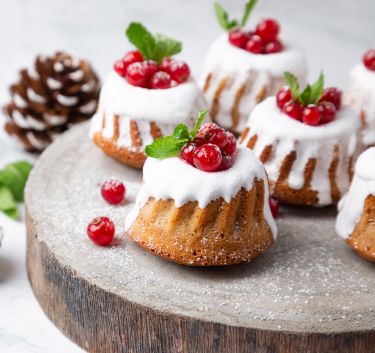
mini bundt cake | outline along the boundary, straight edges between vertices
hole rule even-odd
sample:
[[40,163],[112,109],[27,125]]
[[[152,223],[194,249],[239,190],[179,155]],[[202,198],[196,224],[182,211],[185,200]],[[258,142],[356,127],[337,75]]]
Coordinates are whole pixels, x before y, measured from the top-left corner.
[[[192,127],[193,121],[192,116],[204,107],[204,99],[196,83],[190,76],[190,70],[186,63],[175,60],[170,57],[163,57],[155,48],[155,53],[141,52],[142,47],[138,47],[140,51],[129,51],[123,58],[115,63],[114,69],[101,90],[98,109],[91,123],[90,135],[95,144],[103,150],[108,155],[129,166],[141,169],[146,158],[144,151],[145,146],[161,136],[171,134],[176,124],[184,122]],[[137,23],[132,23],[127,30],[128,38],[139,46],[139,42],[133,40],[134,32],[142,31],[154,38],[143,26]],[[168,53],[163,51],[163,55],[172,55],[181,50],[181,43],[173,40],[177,49]]]
[[[197,138],[183,147],[181,153],[169,158],[158,159],[150,157],[146,160],[143,171],[143,184],[134,207],[128,215],[126,221],[126,228],[129,237],[143,248],[161,257],[181,264],[195,266],[212,266],[236,264],[249,261],[262,253],[273,244],[276,234],[276,226],[270,210],[267,178],[264,168],[251,151],[241,146],[236,147],[236,142],[232,134],[226,134],[214,124],[206,124],[201,129]],[[159,153],[146,152],[154,156]]]
[[367,259],[375,262],[375,146],[365,151],[359,158],[356,164],[354,177],[348,193],[343,197],[338,206],[339,212],[336,223],[336,227],[337,233],[347,241],[347,242],[358,254]]
[[371,49],[364,55],[363,62],[355,66],[351,71],[349,85],[345,97],[346,103],[353,108],[360,118],[362,129],[362,142],[364,146],[375,146],[375,49]]
[[255,107],[251,114],[246,128],[240,139],[241,144],[250,148],[265,166],[269,179],[271,192],[274,197],[283,203],[295,205],[302,205],[323,206],[337,203],[343,193],[348,189],[352,174],[352,163],[358,152],[359,124],[357,117],[351,109],[346,107],[341,107],[340,96],[340,91],[335,88],[327,88],[323,93],[323,75],[313,86],[309,86],[304,90],[319,91],[310,100],[296,89],[297,81],[287,75],[293,91],[287,86],[278,92],[277,97],[270,97]]
[[269,96],[275,94],[283,85],[283,75],[286,70],[293,73],[303,82],[306,76],[306,62],[304,54],[301,49],[296,46],[287,43],[283,43],[278,39],[279,27],[278,23],[272,19],[267,19],[260,22],[254,31],[244,31],[238,22],[223,23],[221,14],[224,10],[219,10],[215,4],[219,22],[228,32],[219,37],[212,45],[207,54],[201,80],[201,87],[210,106],[210,113],[212,120],[221,126],[239,134],[243,132],[249,115],[254,106]]

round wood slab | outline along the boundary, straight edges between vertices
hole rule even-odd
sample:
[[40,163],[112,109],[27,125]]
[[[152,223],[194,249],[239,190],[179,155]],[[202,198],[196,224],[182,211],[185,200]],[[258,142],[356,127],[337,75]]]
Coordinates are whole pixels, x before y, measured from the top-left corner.
[[[270,250],[250,264],[222,268],[189,268],[164,261],[140,249],[124,236],[124,219],[134,201],[141,182],[141,173],[117,163],[105,155],[88,140],[88,124],[82,124],[62,136],[41,156],[28,182],[26,195],[28,246],[27,265],[30,281],[36,296],[47,315],[67,336],[91,353],[307,353],[375,353],[375,266],[354,254],[334,230],[335,209],[283,209],[278,220],[279,234],[277,242]],[[107,214],[114,220],[117,228],[115,244],[107,248],[95,246],[86,236],[86,226],[93,217]],[[112,176],[124,181],[127,188],[127,201],[121,206],[109,206],[100,196],[100,184]]]

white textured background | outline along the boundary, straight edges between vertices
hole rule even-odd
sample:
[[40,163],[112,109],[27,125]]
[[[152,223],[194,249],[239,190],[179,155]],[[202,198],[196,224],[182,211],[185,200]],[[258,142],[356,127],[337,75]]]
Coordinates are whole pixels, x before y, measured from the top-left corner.
[[[4,0],[0,0],[0,103],[7,101],[7,88],[17,77],[17,70],[31,63],[37,53],[47,54],[60,49],[71,51],[90,60],[103,79],[111,69],[114,61],[130,48],[123,31],[129,22],[135,20],[143,22],[153,30],[182,40],[184,44],[183,58],[190,63],[195,75],[200,74],[200,66],[208,46],[221,32],[213,13],[213,1],[209,0]],[[351,67],[359,61],[367,48],[375,45],[375,0],[260,0],[255,13],[250,19],[250,26],[254,26],[258,19],[265,16],[278,18],[282,25],[282,37],[300,43],[305,49],[308,57],[311,78],[315,78],[322,68],[326,74],[328,83],[344,86]],[[0,252],[0,353],[75,353],[81,352],[54,328],[42,313],[32,294],[27,281],[24,265],[24,224],[11,222],[0,215],[0,225],[5,227],[6,237]],[[23,155],[0,132],[0,165]],[[234,14],[240,13],[244,0],[222,0],[222,4]]]

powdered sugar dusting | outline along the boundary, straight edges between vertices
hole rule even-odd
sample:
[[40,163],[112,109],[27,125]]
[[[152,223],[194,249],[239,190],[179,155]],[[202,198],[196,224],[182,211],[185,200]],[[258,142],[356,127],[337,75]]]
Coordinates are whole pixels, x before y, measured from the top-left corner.
[[[375,319],[375,266],[359,258],[335,235],[334,226],[335,209],[283,209],[277,222],[279,230],[278,242],[260,258],[250,264],[225,268],[190,268],[169,263],[141,250],[124,237],[123,221],[134,201],[141,182],[141,173],[119,164],[107,157],[92,145],[87,136],[88,125],[83,123],[58,139],[42,156],[33,172],[27,187],[26,196],[28,210],[38,230],[38,239],[46,244],[65,265],[73,267],[78,275],[94,282],[98,287],[125,297],[129,300],[159,310],[222,323],[247,327],[306,332],[328,332],[367,329]],[[116,240],[113,246],[106,248],[95,246],[86,236],[86,224],[97,215],[109,215],[117,225]],[[125,182],[127,189],[127,201],[121,206],[111,206],[101,199],[99,185],[110,177],[115,177]]]

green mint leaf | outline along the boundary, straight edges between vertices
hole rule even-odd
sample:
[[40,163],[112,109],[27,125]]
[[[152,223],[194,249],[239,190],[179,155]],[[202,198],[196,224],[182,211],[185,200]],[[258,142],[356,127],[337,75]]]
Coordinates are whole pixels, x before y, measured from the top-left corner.
[[257,2],[257,0],[250,0],[246,3],[245,8],[245,10],[242,18],[240,23],[241,27],[244,27],[248,21],[250,15]]
[[303,91],[300,96],[302,105],[304,106],[308,106],[306,105],[310,104],[310,98],[312,90],[312,87],[308,84]]
[[227,31],[234,27],[238,25],[237,21],[233,20],[234,21],[229,21],[228,14],[222,6],[217,2],[215,2],[214,7],[216,16],[219,23],[222,28]]
[[323,94],[324,90],[324,74],[321,72],[318,79],[311,87],[311,91],[309,99],[309,104],[316,104],[319,100]]
[[302,102],[298,80],[294,75],[289,72],[285,72],[284,74],[284,78],[290,89],[293,97],[296,101]]
[[145,152],[147,156],[159,159],[162,159],[175,156],[178,154],[185,144],[190,141],[187,139],[176,139],[175,136],[167,136],[159,138],[145,148]]
[[140,23],[132,22],[128,27],[126,31],[126,35],[131,43],[141,52],[145,59],[149,60],[153,59],[156,43],[154,36]]
[[10,189],[5,186],[0,186],[0,210],[8,216],[14,219],[18,219],[19,217],[16,202],[14,198]]
[[154,35],[155,45],[153,56],[152,59],[159,63],[161,63],[161,62],[164,58],[172,56],[181,52],[182,48],[182,43],[169,37],[159,34]]
[[173,133],[173,136],[178,140],[185,139],[189,140],[190,139],[190,135],[188,127],[184,124],[180,124],[178,125],[177,125]]
[[195,138],[206,116],[208,112],[207,110],[203,110],[205,111],[201,111],[198,113],[198,117],[197,120],[193,129],[190,133],[190,137],[191,139]]

